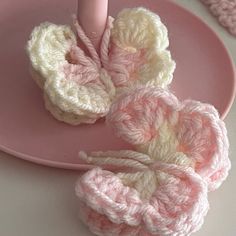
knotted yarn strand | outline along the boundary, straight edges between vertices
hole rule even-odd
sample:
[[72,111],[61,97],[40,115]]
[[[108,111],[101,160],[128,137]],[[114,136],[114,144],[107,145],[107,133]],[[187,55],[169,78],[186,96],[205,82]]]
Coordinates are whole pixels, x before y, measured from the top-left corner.
[[[78,22],[74,18],[74,23],[77,34],[76,36],[69,26],[59,26],[49,23],[44,23],[34,29],[27,46],[27,50],[31,62],[33,78],[44,92],[45,106],[52,114],[57,119],[73,125],[77,125],[83,123],[93,123],[98,119],[105,116],[108,112],[113,101],[128,88],[136,87],[138,85],[149,85],[153,84],[157,86],[166,87],[172,80],[175,64],[171,57],[170,53],[167,49],[169,43],[167,35],[167,30],[157,15],[143,8],[136,8],[132,9],[126,9],[120,12],[115,20],[109,16],[101,43],[100,54],[98,54],[92,43]],[[88,51],[88,56],[77,44],[76,37],[78,37]],[[140,44],[140,39],[145,39],[145,44]],[[147,27],[144,26],[144,22],[147,22]]]
[[97,167],[84,174],[76,183],[76,194],[79,200],[82,220],[87,224],[91,231],[97,235],[117,236],[130,235],[187,236],[200,229],[208,210],[207,192],[217,189],[227,177],[230,166],[228,155],[229,145],[225,125],[220,119],[218,113],[213,106],[195,101],[189,100],[181,102],[169,91],[153,87],[141,87],[120,96],[112,106],[106,118],[108,124],[118,136],[134,146],[135,151],[127,150],[99,152],[93,152],[88,155],[80,152],[80,160]]

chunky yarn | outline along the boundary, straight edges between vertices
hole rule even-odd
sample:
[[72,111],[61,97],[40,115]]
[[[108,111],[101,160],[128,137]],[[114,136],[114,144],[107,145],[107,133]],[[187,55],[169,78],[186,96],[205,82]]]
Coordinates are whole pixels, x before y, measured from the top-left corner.
[[112,106],[107,117],[107,122],[117,135],[134,146],[135,151],[128,150],[99,152],[94,152],[88,155],[84,152],[80,152],[80,159],[87,163],[98,166],[84,174],[78,181],[76,185],[76,194],[79,199],[81,218],[95,235],[116,236],[150,236],[154,235],[161,236],[186,236],[200,229],[208,209],[207,192],[217,189],[227,176],[230,166],[230,162],[228,158],[228,141],[224,124],[220,119],[217,112],[213,106],[190,100],[179,102],[175,96],[169,92],[160,88],[148,87],[141,87],[121,95]]
[[85,34],[78,22],[74,22],[78,38],[82,41],[88,52],[88,56],[77,44],[76,36],[72,31],[69,26],[60,26],[49,23],[44,23],[34,29],[27,46],[27,50],[30,58],[32,69],[32,74],[38,85],[43,89],[46,108],[59,120],[74,125],[82,123],[93,123],[98,119],[105,116],[108,112],[112,102],[126,89],[140,85],[152,85],[165,87],[171,82],[176,63],[171,58],[170,52],[166,49],[169,44],[167,30],[157,15],[143,8],[136,8],[134,9],[126,9],[119,13],[113,23],[113,18],[109,17],[105,31],[101,43],[100,54],[97,53],[89,38]]
[[228,29],[228,30],[232,35],[236,36],[236,0],[200,0],[204,3],[209,6],[209,8],[212,14],[217,17],[221,25]]
[[227,176],[230,165],[228,157],[228,150],[229,146],[226,129],[224,123],[219,117],[218,113],[212,105],[201,103],[196,101],[188,100],[181,102],[172,94],[166,90],[153,88],[140,88],[130,92],[119,99],[111,108],[111,110],[106,119],[117,135],[129,143],[134,145],[135,149],[141,152],[149,155],[156,160],[171,163],[181,163],[191,167],[207,182],[209,190],[214,190],[219,187],[222,182]]
[[207,188],[205,184],[195,172],[191,169],[172,164],[156,163],[134,173],[121,173],[115,174],[109,171],[103,170],[96,168],[88,172],[77,182],[76,189],[76,193],[78,197],[82,202],[81,212],[83,220],[89,227],[91,231],[98,235],[114,236],[147,235],[188,235],[200,228],[208,209],[207,192]]

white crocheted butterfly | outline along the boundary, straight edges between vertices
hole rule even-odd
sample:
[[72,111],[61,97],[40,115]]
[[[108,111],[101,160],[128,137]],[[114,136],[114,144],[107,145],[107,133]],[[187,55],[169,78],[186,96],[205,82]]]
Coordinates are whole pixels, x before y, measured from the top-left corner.
[[44,23],[34,29],[29,40],[27,48],[32,67],[32,74],[38,85],[43,89],[46,107],[53,115],[57,119],[73,125],[84,123],[93,123],[98,119],[106,115],[109,110],[111,104],[120,93],[127,88],[133,87],[137,85],[152,85],[165,87],[171,82],[173,73],[175,68],[175,64],[171,57],[170,52],[166,49],[169,43],[167,34],[167,30],[157,15],[143,8],[137,8],[133,9],[126,9],[119,13],[116,19],[108,18],[107,25],[101,43],[100,54],[97,53],[91,42],[77,22],[75,24],[78,36],[88,50],[88,56],[83,50],[77,46],[77,41],[76,36],[69,26],[60,26],[49,23]]

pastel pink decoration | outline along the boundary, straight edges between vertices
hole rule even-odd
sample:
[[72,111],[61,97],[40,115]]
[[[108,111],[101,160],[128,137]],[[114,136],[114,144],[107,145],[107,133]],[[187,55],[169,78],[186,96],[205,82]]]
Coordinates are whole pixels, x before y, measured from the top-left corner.
[[228,142],[225,125],[220,119],[217,112],[213,106],[195,101],[189,100],[181,102],[170,92],[161,88],[149,87],[139,87],[122,94],[113,104],[106,118],[108,123],[117,135],[134,146],[136,151],[126,150],[99,152],[93,152],[88,155],[81,151],[79,155],[80,160],[87,164],[100,167],[89,171],[80,178],[76,185],[76,194],[79,199],[81,218],[89,227],[91,231],[97,235],[127,236],[131,235],[138,236],[150,236],[154,235],[163,236],[186,236],[200,229],[208,209],[207,192],[217,189],[227,176],[230,168],[230,162],[228,158]]
[[[74,18],[74,23],[78,37],[83,43],[89,55],[85,55],[85,52],[81,48],[74,44],[72,44],[69,53],[68,51],[67,59],[69,63],[63,64],[63,69],[66,80],[74,80],[79,85],[89,86],[93,85],[97,85],[104,88],[105,90],[110,88],[106,83],[101,77],[102,74],[106,74],[105,69],[102,68],[102,62],[95,48],[92,43],[92,42],[86,34],[81,25]],[[101,50],[108,52],[110,36],[110,31],[112,26],[113,18],[109,17],[106,23],[105,30],[102,40],[101,45]],[[108,57],[108,54],[105,55]],[[112,84],[112,80],[110,83]]]
[[200,0],[204,3],[209,6],[209,8],[212,14],[218,18],[218,20],[223,27],[227,28],[230,33],[235,36],[236,36],[236,0]]
[[182,161],[193,167],[196,172],[207,182],[209,191],[214,190],[220,186],[222,182],[227,177],[230,166],[230,162],[228,156],[228,150],[229,146],[225,124],[219,117],[218,113],[213,106],[195,101],[189,100],[181,102],[171,93],[162,89],[150,88],[139,88],[124,95],[113,104],[107,117],[107,121],[119,137],[134,145],[135,149],[149,155],[154,159],[161,161],[166,161],[172,163],[180,162],[179,158],[176,159],[175,154],[182,155]]
[[[81,201],[80,210],[82,219],[96,235],[128,236],[135,235],[158,235],[173,236],[188,235],[193,232],[197,231],[202,225],[204,217],[208,210],[207,191],[207,187],[200,177],[191,168],[181,167],[173,164],[155,163],[146,171],[163,173],[165,175],[169,175],[169,178],[157,178],[158,185],[149,199],[142,199],[141,194],[135,188],[124,185],[117,175],[111,172],[97,168],[87,172],[77,183],[76,188],[76,194]],[[144,191],[148,191],[148,187],[144,187]]]

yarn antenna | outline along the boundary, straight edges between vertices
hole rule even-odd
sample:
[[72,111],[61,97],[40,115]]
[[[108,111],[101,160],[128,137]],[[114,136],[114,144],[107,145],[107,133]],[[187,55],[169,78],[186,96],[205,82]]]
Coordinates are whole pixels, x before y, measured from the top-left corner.
[[77,11],[77,18],[79,23],[82,27],[86,34],[89,38],[93,44],[98,53],[99,53],[101,39],[105,29],[108,13],[108,0],[78,0],[77,5],[78,6]]

